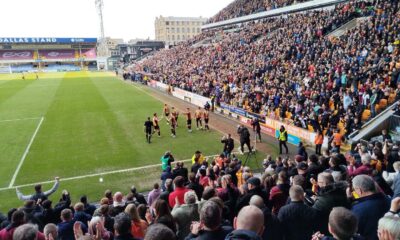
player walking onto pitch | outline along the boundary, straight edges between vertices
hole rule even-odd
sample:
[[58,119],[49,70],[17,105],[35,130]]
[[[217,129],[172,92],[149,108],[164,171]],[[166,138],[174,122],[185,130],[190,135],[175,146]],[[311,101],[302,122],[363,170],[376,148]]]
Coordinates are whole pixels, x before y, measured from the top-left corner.
[[205,124],[205,130],[210,130],[209,127],[208,122],[209,124],[209,110],[207,109],[205,109],[203,113],[203,116]]
[[166,117],[167,124],[169,124],[169,120],[170,110],[167,104],[164,104],[163,112],[165,119]]
[[158,137],[160,137],[160,130],[159,121],[157,115],[157,113],[154,113],[153,116],[153,122],[152,122],[154,129],[153,128],[153,133],[157,132],[158,133]]
[[196,125],[198,131],[199,129],[199,125],[201,130],[203,129],[202,122],[202,111],[200,107],[198,107],[199,108],[195,111]]
[[176,126],[177,122],[175,117],[172,113],[170,120],[171,131],[171,135],[174,139],[176,136]]
[[191,114],[190,109],[191,108],[187,108],[187,112],[183,114],[185,114],[186,115],[187,123],[188,132],[192,132],[191,126],[192,122]]
[[151,141],[152,131],[153,125],[152,120],[151,122],[150,118],[149,116],[147,120],[144,124],[144,127],[146,136],[146,140],[150,145]]

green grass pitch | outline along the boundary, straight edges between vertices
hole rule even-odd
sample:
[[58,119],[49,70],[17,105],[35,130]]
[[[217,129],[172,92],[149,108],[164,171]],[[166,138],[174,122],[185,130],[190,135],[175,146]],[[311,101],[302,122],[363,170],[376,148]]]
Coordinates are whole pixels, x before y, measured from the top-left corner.
[[[153,144],[146,144],[143,129],[144,120],[155,112],[161,114],[163,103],[151,97],[145,88],[132,86],[120,81],[108,73],[93,73],[79,72],[75,73],[53,73],[41,74],[39,80],[35,80],[35,76],[26,75],[26,80],[22,80],[20,74],[0,75],[0,211],[5,211],[12,207],[22,206],[22,202],[17,199],[14,188],[8,188],[25,151],[26,155],[12,187],[52,180],[56,176],[68,178],[138,167],[160,163],[160,157],[167,150],[171,150],[177,159],[189,159],[198,148],[206,155],[218,154],[223,147],[218,142],[221,134],[213,130],[209,132],[195,131],[191,134],[186,131],[183,115],[180,119],[177,138],[172,139],[165,121],[161,121],[162,138],[153,137]],[[105,189],[127,192],[133,183],[140,189],[145,189],[151,186],[160,174],[160,166],[141,170],[103,175],[104,182],[99,182],[99,175],[61,182],[60,189],[50,198],[56,202],[63,188],[69,190],[74,200],[78,199],[81,194],[87,194],[90,200],[95,201],[100,199]],[[20,189],[25,194],[32,193],[33,187],[27,186]],[[53,184],[44,184],[45,191]],[[32,142],[28,153],[26,147]],[[38,125],[43,118],[42,125]]]

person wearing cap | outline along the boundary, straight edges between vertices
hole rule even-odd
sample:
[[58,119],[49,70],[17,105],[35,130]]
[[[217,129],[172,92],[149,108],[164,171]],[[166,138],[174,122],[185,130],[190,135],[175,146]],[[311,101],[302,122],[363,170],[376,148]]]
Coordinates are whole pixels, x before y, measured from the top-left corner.
[[311,177],[310,176],[308,173],[308,167],[307,163],[303,162],[299,162],[296,167],[297,169],[298,175],[303,176],[305,180],[304,189],[307,190],[311,190],[312,186],[310,182]]
[[240,211],[243,207],[249,205],[250,200],[252,196],[257,195],[264,199],[263,200],[265,203],[268,199],[267,194],[261,187],[261,182],[259,178],[255,177],[251,177],[246,181],[248,191],[244,195],[239,198],[237,203],[236,206],[236,212]]

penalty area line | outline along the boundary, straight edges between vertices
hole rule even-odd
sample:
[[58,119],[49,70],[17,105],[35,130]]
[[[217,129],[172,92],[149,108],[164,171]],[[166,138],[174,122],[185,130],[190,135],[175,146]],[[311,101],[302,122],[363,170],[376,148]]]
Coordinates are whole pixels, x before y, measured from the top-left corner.
[[16,178],[24,162],[26,157],[29,152],[31,145],[32,145],[35,138],[44,120],[44,117],[41,117],[40,121],[37,126],[25,150],[25,151],[22,156],[16,170],[15,171],[13,176],[10,182],[9,187],[10,188],[14,185]]

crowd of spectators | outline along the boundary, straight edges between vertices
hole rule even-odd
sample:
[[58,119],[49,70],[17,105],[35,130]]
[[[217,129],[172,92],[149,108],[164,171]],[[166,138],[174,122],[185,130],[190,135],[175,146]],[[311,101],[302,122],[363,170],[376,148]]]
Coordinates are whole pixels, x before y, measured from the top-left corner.
[[[137,239],[154,240],[181,240],[204,239],[215,240],[234,239],[265,240],[358,239],[370,239],[391,240],[400,238],[400,166],[399,145],[377,142],[371,146],[358,145],[354,151],[344,155],[336,152],[331,154],[326,150],[322,156],[311,154],[307,158],[297,157],[278,157],[274,160],[269,156],[265,159],[261,176],[256,175],[233,154],[229,158],[222,154],[212,159],[205,158],[199,151],[193,157],[193,163],[189,169],[180,161],[175,164],[171,154],[162,157],[163,169],[161,176],[162,188],[158,181],[146,196],[140,194],[133,185],[128,194],[106,190],[99,204],[92,205],[86,196],[82,196],[78,202],[72,204],[70,193],[64,190],[59,201],[55,204],[48,198],[52,192],[42,192],[41,186],[35,186],[35,193],[21,198],[24,202],[22,207],[11,209],[6,216],[0,215],[0,240],[113,240],[133,240]],[[57,179],[52,190],[56,190],[60,184]]]
[[[255,23],[249,23],[233,33],[215,29],[212,33],[220,39],[214,43],[193,48],[191,41],[170,49],[161,51],[137,65],[133,69],[152,73],[153,79],[208,97],[215,96],[216,104],[225,103],[265,116],[282,120],[311,131],[320,131],[325,134],[331,134],[338,128],[341,134],[347,136],[361,127],[362,123],[373,117],[388,105],[396,100],[400,99],[400,59],[399,55],[400,31],[399,1],[374,0],[376,1],[353,1],[339,5],[333,10],[320,10],[293,14],[286,17],[270,19]],[[327,36],[333,31],[356,17],[365,17],[363,21],[359,21],[356,27],[337,38]],[[205,32],[204,35],[210,36],[210,32]]]
[[226,20],[251,14],[270,10],[287,6],[306,1],[304,0],[235,0],[230,4],[222,10],[208,20],[208,23],[212,23]]

